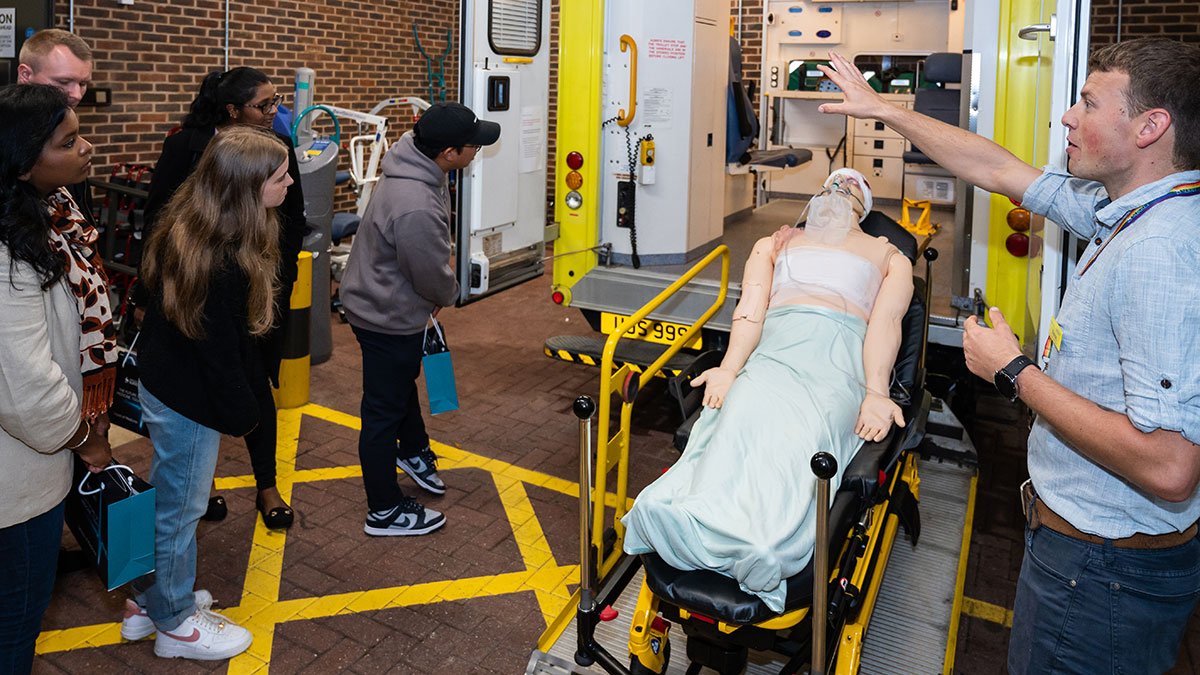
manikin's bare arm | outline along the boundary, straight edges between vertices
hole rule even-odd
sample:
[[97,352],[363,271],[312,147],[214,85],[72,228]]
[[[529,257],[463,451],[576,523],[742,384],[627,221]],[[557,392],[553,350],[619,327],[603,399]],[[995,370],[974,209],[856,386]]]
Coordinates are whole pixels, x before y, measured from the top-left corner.
[[844,102],[821,104],[820,112],[842,114],[858,118],[877,119],[903,135],[939,165],[964,180],[988,191],[1005,195],[1017,201],[1022,200],[1028,187],[1042,173],[1004,148],[988,139],[960,128],[949,125],[917,112],[891,105],[869,86],[859,70],[845,57],[835,52],[830,52],[832,68],[822,65],[817,67],[842,89],[845,97]]
[[706,407],[720,408],[736,376],[758,344],[767,308],[774,267],[774,244],[772,238],[766,237],[757,241],[746,263],[742,282],[740,299],[734,311],[729,343],[720,366],[706,371],[690,382],[693,387],[706,386],[703,402]]
[[901,426],[905,426],[900,408],[889,397],[891,375],[902,337],[902,320],[910,304],[913,292],[912,264],[902,255],[894,251],[889,257],[884,277],[869,319],[863,346],[863,363],[867,389],[854,432],[867,441],[878,441],[885,437],[893,422]]

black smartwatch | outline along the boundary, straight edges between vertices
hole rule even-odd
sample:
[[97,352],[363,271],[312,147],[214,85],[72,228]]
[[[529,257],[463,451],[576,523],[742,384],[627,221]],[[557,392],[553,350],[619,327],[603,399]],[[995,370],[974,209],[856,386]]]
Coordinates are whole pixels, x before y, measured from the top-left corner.
[[1015,358],[1003,368],[996,372],[993,379],[996,387],[1000,394],[1012,402],[1016,401],[1019,396],[1017,384],[1017,377],[1025,368],[1036,365],[1033,361],[1024,355],[1020,355]]

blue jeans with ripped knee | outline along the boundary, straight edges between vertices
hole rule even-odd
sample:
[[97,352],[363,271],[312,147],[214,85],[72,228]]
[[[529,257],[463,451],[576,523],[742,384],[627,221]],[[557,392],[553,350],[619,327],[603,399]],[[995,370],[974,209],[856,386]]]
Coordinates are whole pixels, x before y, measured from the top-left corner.
[[1162,673],[1174,665],[1184,629],[1200,595],[1200,538],[1172,548],[1155,550],[1115,548],[1112,543],[1094,544],[1073,539],[1044,527],[1025,531],[1026,548],[1018,583],[1008,657],[1009,672],[1015,675],[1049,673],[1078,673],[1092,675],[1103,673]]

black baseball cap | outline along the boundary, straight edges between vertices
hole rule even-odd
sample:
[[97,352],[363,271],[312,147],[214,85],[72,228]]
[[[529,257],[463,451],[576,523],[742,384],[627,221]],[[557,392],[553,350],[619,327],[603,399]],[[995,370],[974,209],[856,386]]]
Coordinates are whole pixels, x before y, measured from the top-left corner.
[[468,145],[491,145],[498,140],[501,128],[497,123],[478,119],[474,112],[464,105],[454,102],[443,102],[434,104],[424,112],[414,127],[414,134],[423,146],[439,150],[451,147],[460,147]]

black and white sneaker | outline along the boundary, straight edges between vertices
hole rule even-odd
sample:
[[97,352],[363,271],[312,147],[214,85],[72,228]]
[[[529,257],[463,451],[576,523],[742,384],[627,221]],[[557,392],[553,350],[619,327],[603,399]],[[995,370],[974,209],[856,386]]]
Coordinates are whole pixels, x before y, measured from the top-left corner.
[[435,495],[445,495],[446,488],[444,483],[437,474],[436,466],[437,458],[430,448],[426,447],[418,452],[415,456],[407,458],[399,458],[396,466],[407,474],[423,489]]
[[440,512],[423,507],[420,503],[410,497],[403,497],[401,503],[389,511],[368,513],[364,529],[365,533],[372,536],[411,536],[427,534],[441,528],[446,522],[445,516]]

